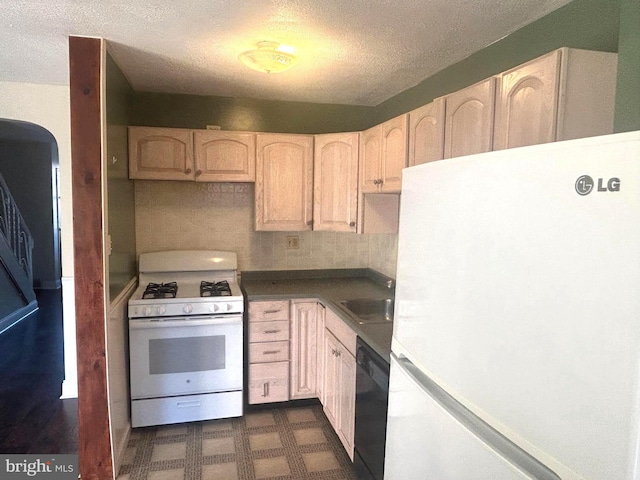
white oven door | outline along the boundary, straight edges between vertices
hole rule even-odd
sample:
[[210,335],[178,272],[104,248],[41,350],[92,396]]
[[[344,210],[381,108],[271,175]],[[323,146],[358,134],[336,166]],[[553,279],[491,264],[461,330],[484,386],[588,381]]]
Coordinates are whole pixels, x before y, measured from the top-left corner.
[[243,330],[242,315],[226,315],[222,316],[190,317],[175,317],[129,320],[130,346],[131,398],[136,399],[241,390],[243,382]]

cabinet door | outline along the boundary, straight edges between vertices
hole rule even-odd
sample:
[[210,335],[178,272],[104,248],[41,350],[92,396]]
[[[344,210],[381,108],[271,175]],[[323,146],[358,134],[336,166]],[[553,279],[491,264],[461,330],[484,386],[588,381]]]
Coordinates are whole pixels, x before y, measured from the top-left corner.
[[339,384],[339,369],[340,367],[336,353],[339,349],[339,343],[333,335],[325,328],[324,343],[324,380],[323,384],[324,396],[324,411],[329,421],[332,425],[334,430],[338,431],[338,420]]
[[316,341],[317,347],[317,378],[316,382],[317,388],[317,395],[323,405],[325,402],[324,391],[325,365],[324,367],[325,357],[325,317],[326,309],[323,304],[318,303],[317,337]]
[[312,225],[313,154],[313,137],[304,135],[268,134],[256,134],[257,147],[255,201],[256,209],[255,214],[256,230],[271,231],[297,231],[310,230]]
[[194,180],[193,144],[192,131],[187,129],[157,128],[150,127],[128,127],[129,141],[129,178],[134,179],[165,180]]
[[402,169],[407,166],[407,159],[408,147],[407,143],[408,123],[408,115],[404,114],[385,122],[381,125],[382,129],[381,154],[381,175],[380,192],[400,192],[402,180]]
[[194,131],[195,181],[208,182],[255,182],[255,134],[244,132],[231,132],[210,130]]
[[557,116],[559,85],[559,73],[561,57],[561,51],[557,50],[502,74],[499,83],[499,98],[497,104],[494,140],[494,150],[518,147],[555,141],[556,137]]
[[359,163],[360,193],[379,192],[379,185],[382,179],[380,167],[381,159],[382,125],[378,125],[360,133]]
[[354,133],[316,135],[314,145],[314,199],[313,230],[323,230],[349,232],[356,232],[357,213],[358,163],[359,133]]
[[339,351],[338,359],[339,367],[339,405],[338,434],[352,461],[354,456],[355,410],[356,384],[356,363],[355,358],[343,346]]
[[419,108],[414,110],[409,113],[409,166],[417,165],[433,161],[442,159],[444,154],[444,98],[438,98],[432,102]]
[[445,158],[488,152],[492,149],[493,128],[495,105],[495,77],[486,80],[449,95],[445,97]]
[[324,411],[350,457],[353,461],[354,450],[353,446],[355,421],[356,367],[355,357],[346,349],[329,330],[325,328],[325,354]]
[[316,368],[317,342],[317,312],[318,306],[317,302],[292,302],[291,345],[291,357],[290,374],[291,380],[290,395],[292,399],[301,398],[311,398],[317,396],[316,382],[317,374]]

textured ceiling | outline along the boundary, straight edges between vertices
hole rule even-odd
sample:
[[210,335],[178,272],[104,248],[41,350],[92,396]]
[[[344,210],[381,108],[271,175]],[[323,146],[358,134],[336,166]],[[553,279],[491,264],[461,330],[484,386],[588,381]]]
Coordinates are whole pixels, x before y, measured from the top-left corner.
[[[0,0],[0,80],[52,84],[68,84],[68,35],[103,37],[108,40],[110,52],[135,90],[373,106],[417,84],[437,72],[569,2],[564,0],[184,0]],[[260,40],[272,40],[295,47],[300,63],[289,71],[278,74],[264,74],[250,70],[237,59],[239,52],[252,48]]]

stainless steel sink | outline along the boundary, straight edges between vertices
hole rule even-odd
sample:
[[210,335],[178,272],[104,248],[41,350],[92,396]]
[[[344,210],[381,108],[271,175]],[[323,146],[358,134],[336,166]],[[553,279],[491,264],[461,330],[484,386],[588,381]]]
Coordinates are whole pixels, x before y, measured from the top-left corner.
[[344,311],[352,316],[357,323],[361,325],[375,323],[388,323],[393,321],[393,299],[389,298],[385,299],[380,299],[362,298],[360,299],[352,299],[339,301],[338,304]]

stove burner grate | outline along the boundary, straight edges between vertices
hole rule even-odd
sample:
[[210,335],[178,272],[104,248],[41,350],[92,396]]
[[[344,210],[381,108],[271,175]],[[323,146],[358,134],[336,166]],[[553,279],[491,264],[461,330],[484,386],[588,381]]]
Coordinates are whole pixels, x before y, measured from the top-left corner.
[[176,282],[169,282],[167,283],[149,283],[146,288],[143,294],[142,298],[145,299],[172,298],[176,298],[178,286]]
[[200,296],[203,297],[226,296],[231,296],[231,290],[228,281],[225,280],[217,282],[212,282],[202,281],[200,285]]

